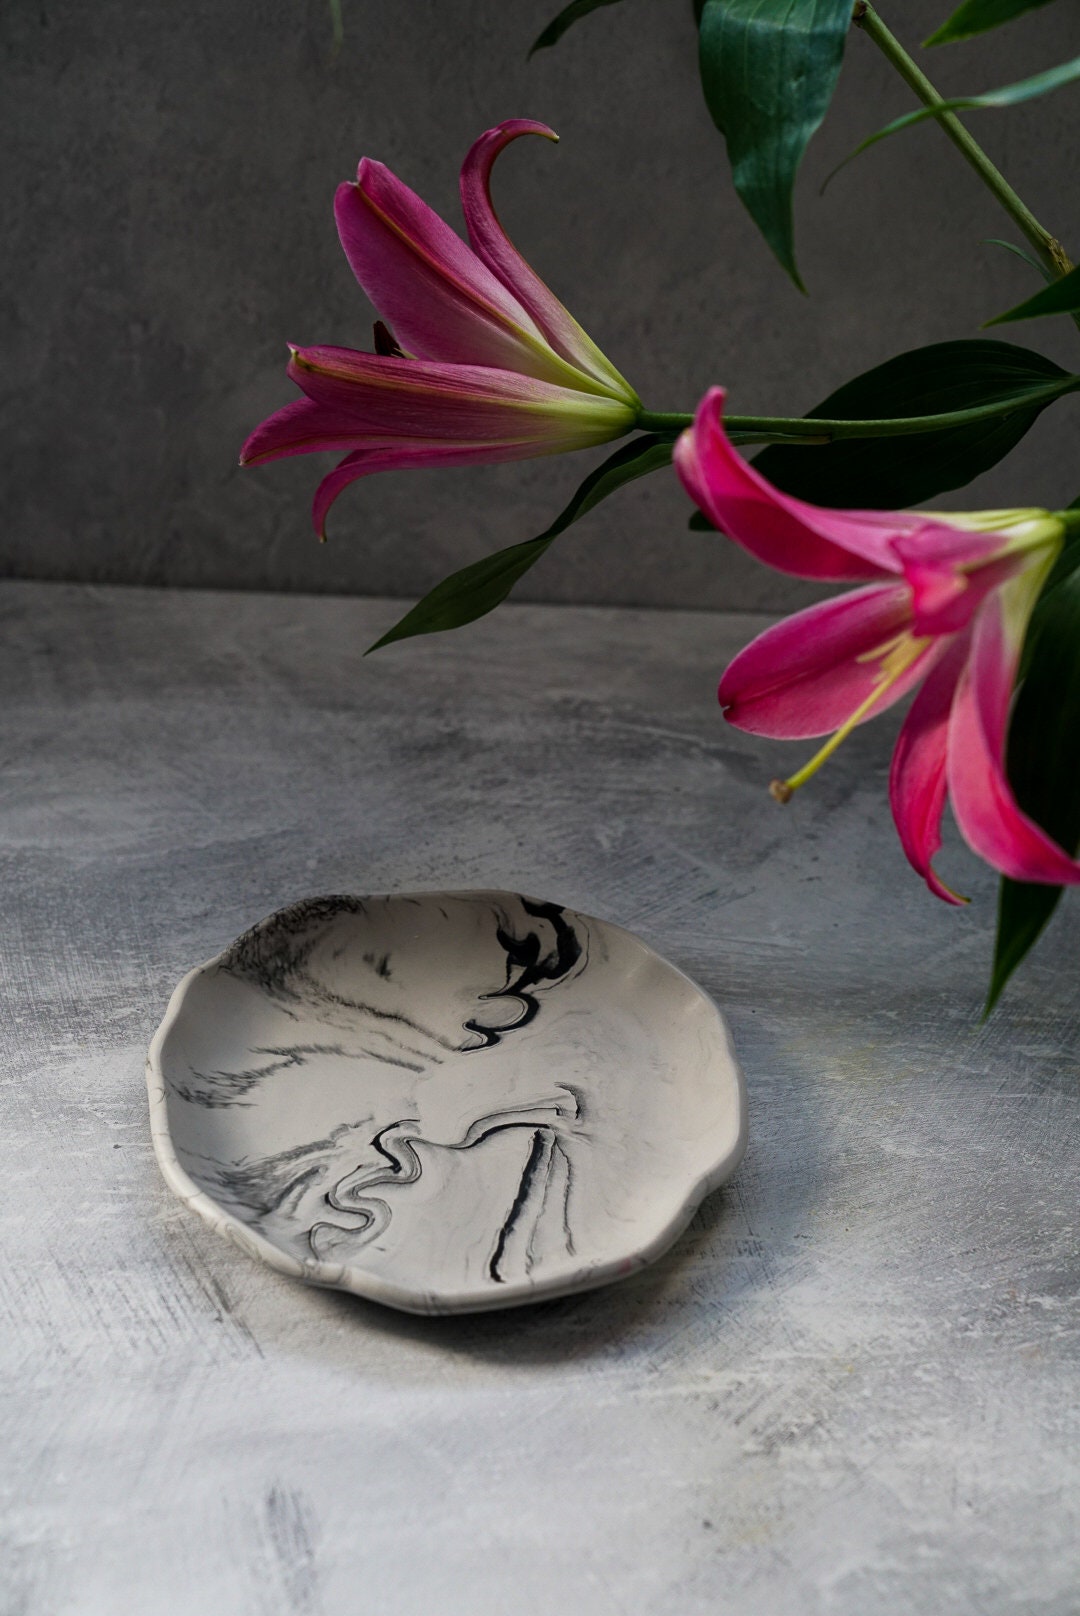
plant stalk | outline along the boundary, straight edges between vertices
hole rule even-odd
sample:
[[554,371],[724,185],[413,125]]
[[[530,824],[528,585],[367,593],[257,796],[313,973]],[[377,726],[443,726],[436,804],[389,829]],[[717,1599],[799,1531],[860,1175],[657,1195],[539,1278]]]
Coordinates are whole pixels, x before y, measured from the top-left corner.
[[[936,121],[1026,237],[1053,278],[1060,278],[1073,267],[1061,242],[1044,228],[955,114],[943,111]],[[857,0],[852,21],[867,34],[924,105],[931,109],[942,105],[945,100],[885,24],[868,0]]]
[[676,434],[692,424],[694,417],[692,413],[672,412],[654,412],[639,410],[635,426],[642,430],[653,432]]
[[[1009,415],[1015,411],[1041,407],[1066,393],[1080,390],[1080,374],[1031,389],[1014,399],[999,400],[957,411],[914,416],[867,419],[836,419],[807,416],[794,418],[727,414],[724,421],[726,430],[734,438],[737,433],[741,440],[824,443],[846,439],[873,438],[915,435],[954,428]],[[693,415],[683,413],[659,413],[640,411],[635,425],[642,430],[675,433],[692,424]]]

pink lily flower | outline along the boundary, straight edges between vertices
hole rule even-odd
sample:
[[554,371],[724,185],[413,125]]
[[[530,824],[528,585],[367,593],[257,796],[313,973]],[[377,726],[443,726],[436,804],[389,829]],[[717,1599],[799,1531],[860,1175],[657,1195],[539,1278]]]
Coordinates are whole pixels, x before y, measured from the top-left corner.
[[906,856],[936,895],[950,903],[964,902],[933,871],[946,795],[965,840],[986,862],[1017,881],[1080,884],[1080,865],[1021,810],[1005,776],[1004,756],[1010,704],[1027,622],[1066,533],[1062,517],[1037,509],[958,514],[831,510],[810,505],[778,491],[738,455],[723,429],[724,390],[713,388],[674,450],[676,467],[687,491],[713,524],[760,560],[785,573],[810,579],[858,582],[863,586],[797,613],[762,633],[733,660],[720,679],[719,698],[729,722],[749,732],[777,738],[831,737],[805,767],[770,789],[783,802],[812,775],[850,732],[921,684],[900,731],[889,776],[892,812]]
[[470,246],[383,164],[362,158],[356,182],[339,185],[334,206],[340,239],[356,278],[388,325],[376,324],[374,355],[341,347],[292,348],[288,374],[306,395],[273,414],[253,432],[242,449],[241,465],[323,450],[350,451],[318,487],[313,508],[315,531],[323,538],[328,509],[349,482],[378,471],[407,467],[506,461],[557,453],[603,443],[633,428],[641,405],[639,397],[517,251],[499,224],[489,193],[494,158],[523,133],[558,139],[543,123],[512,119],[482,134],[467,154],[461,173],[461,195]]

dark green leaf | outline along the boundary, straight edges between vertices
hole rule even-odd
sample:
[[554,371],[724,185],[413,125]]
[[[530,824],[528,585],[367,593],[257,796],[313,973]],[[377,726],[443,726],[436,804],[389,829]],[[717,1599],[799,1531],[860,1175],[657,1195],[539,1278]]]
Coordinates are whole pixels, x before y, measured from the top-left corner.
[[716,126],[725,136],[736,191],[784,268],[801,289],[794,253],[793,192],[796,174],[806,148],[829,107],[841,65],[843,49],[852,14],[851,0],[784,0],[784,4],[768,5],[759,0],[705,0],[700,19],[699,50],[700,73],[708,107]]
[[[1024,648],[1024,674],[1009,727],[1007,773],[1020,806],[1061,845],[1075,855],[1080,840],[1080,542],[1074,541],[1060,558],[1033,613]],[[1009,978],[1043,930],[1061,896],[1061,887],[1015,881],[1006,877],[1001,882],[993,969],[986,1010],[989,1015]]]
[[941,27],[924,42],[928,46],[962,40],[999,26],[1026,12],[1047,4],[1050,0],[963,0],[963,2]]
[[826,182],[850,161],[881,140],[912,126],[945,113],[1009,107],[1036,98],[1080,79],[1080,56],[1065,63],[1021,81],[981,94],[950,98],[928,107],[923,107],[897,118],[862,141],[829,176]]
[[1052,282],[1031,297],[985,324],[990,326],[1033,318],[1059,314],[1071,314],[1080,311],[1080,268],[1075,268],[1061,278]]
[[1052,915],[1062,894],[1062,887],[1017,882],[1003,876],[999,883],[997,921],[994,956],[984,1015],[990,1016],[1007,982],[1039,937]]
[[599,8],[618,3],[620,0],[571,0],[571,3],[566,6],[541,33],[534,42],[528,53],[530,57],[538,50],[554,46],[575,22]]
[[756,468],[784,491],[824,506],[894,509],[914,505],[961,486],[1002,459],[1013,448],[1056,394],[1047,392],[1047,383],[1059,382],[1061,394],[1074,388],[1077,381],[1039,353],[990,339],[972,339],[934,345],[900,355],[845,384],[808,413],[808,418],[869,419],[937,414],[998,401],[1016,403],[1010,413],[993,419],[911,436],[846,440],[817,447],[770,446],[754,459]]
[[514,585],[544,554],[551,540],[537,538],[502,550],[450,575],[426,595],[395,625],[368,649],[368,654],[398,640],[460,627],[490,612],[504,600]]
[[585,479],[562,512],[542,535],[484,558],[445,578],[369,649],[369,653],[399,639],[461,627],[493,610],[504,600],[518,580],[541,558],[554,539],[611,493],[631,481],[670,464],[675,437],[648,433],[623,446]]
[[1053,279],[1046,267],[1024,249],[1014,243],[998,238],[985,238],[985,244],[993,244],[1003,248],[1022,260],[1037,272],[1043,280],[1048,282]]

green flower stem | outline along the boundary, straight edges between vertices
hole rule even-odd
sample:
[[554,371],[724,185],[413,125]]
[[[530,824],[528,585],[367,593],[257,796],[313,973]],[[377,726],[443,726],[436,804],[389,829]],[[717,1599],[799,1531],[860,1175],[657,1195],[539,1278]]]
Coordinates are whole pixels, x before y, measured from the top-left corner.
[[830,436],[819,433],[801,433],[797,434],[777,431],[732,429],[728,431],[729,440],[736,446],[744,446],[768,444],[796,447],[810,447],[827,444],[832,440]]
[[674,412],[652,412],[640,410],[635,425],[642,430],[653,432],[676,434],[693,423],[693,414]]
[[[955,114],[946,112],[939,115],[937,120],[944,131],[1020,229],[1054,278],[1060,278],[1073,267],[1061,242],[1043,227]],[[944,99],[885,24],[868,0],[857,0],[852,21],[869,36],[926,107],[942,106]]]
[[1073,532],[1080,531],[1080,508],[1072,507],[1051,513],[1063,522],[1067,532]]
[[[725,427],[731,437],[743,442],[827,443],[844,439],[874,438],[914,435],[938,431],[1005,416],[1019,409],[1029,409],[1051,401],[1066,393],[1080,390],[1080,374],[1028,390],[1020,397],[945,413],[874,419],[836,419],[813,417],[791,418],[726,414]],[[641,411],[635,424],[643,430],[674,433],[691,424],[693,416],[680,413],[658,413]]]

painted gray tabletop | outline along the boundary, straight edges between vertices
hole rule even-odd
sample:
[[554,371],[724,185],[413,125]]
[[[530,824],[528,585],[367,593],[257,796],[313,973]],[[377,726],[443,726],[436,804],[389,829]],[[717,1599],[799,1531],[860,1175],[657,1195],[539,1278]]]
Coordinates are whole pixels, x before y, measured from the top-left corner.
[[[760,618],[533,606],[505,609],[470,632],[361,657],[396,614],[391,602],[10,583],[0,589],[4,1127],[0,1355],[3,1407],[0,1609],[8,1616],[270,1616],[392,1609],[413,1616],[848,1616],[1075,1612],[1080,1601],[1077,906],[1069,904],[991,1024],[978,1022],[993,920],[993,879],[951,841],[945,867],[975,902],[962,913],[936,903],[906,869],[884,807],[890,721],[866,728],[787,810],[773,806],[765,786],[799,751],[749,741],[724,727],[713,697],[716,673]],[[617,1287],[502,1315],[422,1320],[279,1278],[212,1235],[165,1189],[150,1151],[143,1053],[176,979],[270,909],[310,893],[441,886],[522,888],[628,925],[697,978],[727,1011],[749,1082],[751,1143],[744,1164],[666,1259]]]

